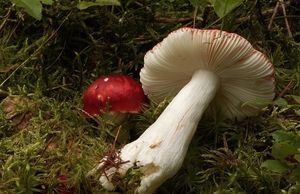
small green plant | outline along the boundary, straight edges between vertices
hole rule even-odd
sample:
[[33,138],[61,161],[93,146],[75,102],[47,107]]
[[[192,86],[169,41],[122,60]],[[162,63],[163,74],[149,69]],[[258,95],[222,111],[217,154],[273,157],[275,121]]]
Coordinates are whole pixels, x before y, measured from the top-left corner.
[[234,9],[242,4],[243,0],[214,0],[210,0],[211,5],[212,4],[215,11],[217,15],[221,18],[225,17],[228,14]]
[[297,132],[291,132],[280,130],[271,133],[274,140],[274,143],[272,147],[272,159],[269,159],[262,163],[262,167],[266,168],[273,172],[285,177],[290,181],[288,182],[295,184],[295,188],[294,186],[292,190],[297,189],[298,193],[300,190],[300,181],[299,183],[300,177],[300,134]]
[[234,9],[242,4],[243,0],[206,0],[189,0],[191,4],[195,7],[200,7],[207,3],[207,1],[213,6],[215,13],[219,16],[217,17],[222,18],[224,17],[228,14]]
[[[38,20],[41,20],[42,18],[42,13],[43,5],[51,5],[55,2],[52,0],[11,0],[11,3],[20,8],[24,9],[25,12],[31,16]],[[94,1],[79,1],[77,5],[77,8],[81,10],[83,10],[93,6],[105,6],[112,5],[119,6],[121,5],[119,1],[117,0],[96,0]]]
[[42,16],[42,6],[43,4],[47,5],[51,5],[53,4],[53,0],[18,0],[11,0],[11,2],[15,5],[20,8],[23,8],[27,14],[28,13],[31,16],[38,20],[41,20]]
[[77,6],[78,9],[83,10],[93,6],[107,6],[112,5],[119,6],[121,5],[119,1],[117,0],[97,0],[95,1],[79,1],[78,5]]

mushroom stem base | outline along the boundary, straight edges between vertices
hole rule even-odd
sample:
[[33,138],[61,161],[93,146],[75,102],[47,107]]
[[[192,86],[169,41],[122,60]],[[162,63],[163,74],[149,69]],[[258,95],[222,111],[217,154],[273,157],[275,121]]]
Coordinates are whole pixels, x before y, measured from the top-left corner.
[[[103,186],[108,189],[113,189],[114,187],[110,179],[117,172],[124,176],[128,169],[134,166],[143,167],[144,174],[141,178],[140,186],[136,189],[137,193],[147,194],[153,192],[166,180],[176,174],[182,164],[191,140],[193,136],[203,113],[215,96],[219,83],[218,77],[213,72],[202,70],[198,70],[193,74],[192,78],[181,90],[174,98],[158,118],[138,139],[124,146],[121,150],[120,156],[123,161],[130,161],[123,164],[117,169],[113,167],[107,170],[105,175],[101,176],[100,181]],[[144,169],[148,167],[152,169]]]

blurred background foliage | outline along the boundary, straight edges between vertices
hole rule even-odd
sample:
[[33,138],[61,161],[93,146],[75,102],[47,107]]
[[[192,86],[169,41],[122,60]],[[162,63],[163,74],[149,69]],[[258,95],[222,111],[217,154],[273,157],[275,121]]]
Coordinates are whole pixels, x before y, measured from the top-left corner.
[[[85,175],[103,156],[110,147],[114,137],[114,132],[119,126],[108,119],[99,117],[91,121],[81,115],[81,95],[85,88],[100,75],[120,73],[129,75],[138,80],[145,53],[175,29],[186,26],[200,28],[215,28],[237,33],[249,40],[255,48],[266,54],[275,65],[276,89],[276,99],[275,103],[265,102],[255,102],[265,110],[259,116],[240,121],[230,121],[219,118],[205,118],[193,140],[183,166],[176,176],[165,183],[156,193],[300,193],[299,149],[300,109],[300,0],[285,1],[263,0],[247,1],[243,0],[120,0],[73,1],[69,0],[0,0],[0,95],[1,99],[0,124],[0,191],[4,193],[105,193],[99,184],[96,177],[87,179]],[[142,114],[129,116],[127,122],[122,124],[123,136],[118,143],[118,147],[135,138],[154,121],[168,102],[164,101],[160,104],[151,104]]]

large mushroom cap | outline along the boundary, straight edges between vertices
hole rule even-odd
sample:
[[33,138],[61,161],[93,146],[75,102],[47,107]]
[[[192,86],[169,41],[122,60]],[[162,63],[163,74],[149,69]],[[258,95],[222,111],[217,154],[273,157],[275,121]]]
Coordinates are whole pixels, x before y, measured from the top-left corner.
[[100,114],[104,112],[123,112],[121,113],[130,112],[135,113],[141,111],[142,106],[146,101],[146,97],[140,84],[130,77],[123,75],[111,75],[109,76],[101,76],[96,80],[88,87],[84,93],[83,100],[84,105],[83,110],[89,114],[93,116]]
[[239,118],[255,114],[258,111],[252,107],[246,106],[242,107],[242,104],[249,101],[254,101],[258,99],[268,99],[272,100],[274,96],[274,71],[273,66],[266,56],[253,48],[251,44],[244,38],[236,34],[218,30],[203,30],[191,28],[180,28],[167,36],[162,42],[158,44],[151,50],[147,52],[144,58],[144,66],[140,73],[141,81],[144,91],[151,99],[159,101],[168,96],[175,96],[183,86],[187,84],[195,71],[200,69],[212,71],[219,77],[220,82],[220,86],[214,99],[209,108],[212,111],[220,111],[226,116],[231,118],[235,117]]

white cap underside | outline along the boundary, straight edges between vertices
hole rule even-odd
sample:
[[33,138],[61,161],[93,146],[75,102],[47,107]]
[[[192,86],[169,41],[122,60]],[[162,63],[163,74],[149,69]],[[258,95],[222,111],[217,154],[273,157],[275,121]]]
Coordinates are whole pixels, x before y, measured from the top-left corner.
[[210,109],[216,109],[217,106],[222,106],[221,110],[229,117],[240,117],[253,115],[256,111],[252,108],[248,107],[241,108],[241,104],[261,98],[266,99],[272,99],[274,96],[274,90],[273,67],[269,60],[260,52],[254,49],[248,41],[236,34],[226,32],[217,30],[202,30],[190,28],[182,28],[169,34],[162,42],[158,44],[151,50],[147,52],[144,58],[144,67],[141,71],[140,76],[144,91],[154,100],[159,101],[168,96],[174,96],[190,79],[194,72],[198,69],[205,69],[216,73],[219,77],[221,86]]

